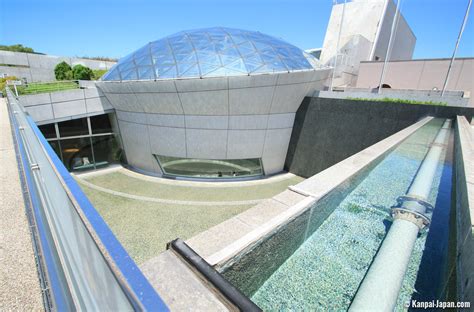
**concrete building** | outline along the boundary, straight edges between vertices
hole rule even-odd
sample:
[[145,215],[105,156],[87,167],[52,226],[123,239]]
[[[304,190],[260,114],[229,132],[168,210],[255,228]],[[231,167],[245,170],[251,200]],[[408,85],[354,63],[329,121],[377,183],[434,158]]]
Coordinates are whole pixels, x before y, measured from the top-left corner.
[[306,95],[321,87],[330,70],[321,66],[315,58],[296,47],[281,40],[257,32],[225,28],[210,28],[181,32],[150,43],[119,61],[97,84],[116,112],[123,145],[129,165],[139,170],[156,175],[206,177],[236,177],[269,175],[282,171],[293,126],[295,113]]
[[[410,60],[392,61],[388,63],[385,74],[384,83],[393,89],[424,90],[442,90],[446,77],[449,65],[451,59],[426,59]],[[453,65],[447,87],[447,90],[454,91],[462,91],[464,98],[469,98],[469,105],[474,106],[472,99],[474,88],[474,58],[457,58]],[[383,64],[383,62],[361,62],[356,85],[357,88],[374,88],[378,86]]]
[[322,49],[323,48],[312,48],[314,49],[309,49],[305,50],[305,51],[313,56],[317,59],[319,60],[321,55]]
[[[381,61],[385,59],[390,37],[391,28],[396,14],[396,6],[393,0],[355,0],[353,1],[334,5],[331,13],[320,58],[321,63],[330,66],[334,66],[336,57],[337,57],[335,86],[354,86],[356,82],[360,61]],[[404,60],[412,58],[416,40],[415,36],[403,15],[399,14],[396,23],[396,31],[393,38],[393,47],[389,56],[390,60]],[[341,19],[344,10],[344,16],[341,28]],[[339,44],[337,44],[339,35]]]
[[101,69],[106,70],[111,68],[116,62],[103,61],[72,57],[64,57],[29,53],[5,51],[0,51],[0,76],[14,76],[21,79],[24,78],[29,82],[47,82],[55,80],[54,69],[57,64],[64,61],[72,66],[80,64],[88,67],[94,70]]

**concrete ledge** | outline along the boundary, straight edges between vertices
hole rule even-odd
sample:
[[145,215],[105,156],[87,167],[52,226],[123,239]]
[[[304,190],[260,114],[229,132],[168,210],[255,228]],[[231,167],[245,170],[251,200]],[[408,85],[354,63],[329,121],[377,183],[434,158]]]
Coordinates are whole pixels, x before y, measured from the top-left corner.
[[474,166],[473,162],[474,156],[474,141],[473,130],[471,126],[465,118],[461,116],[457,116],[455,139],[455,182],[457,243],[456,248],[456,262],[457,300],[474,302],[474,203]]
[[65,120],[76,119],[99,114],[104,114],[114,109],[101,91],[93,87],[90,88],[69,90],[31,95],[20,96],[19,101],[26,109],[29,114],[30,114],[37,124],[44,124],[63,121]]
[[408,127],[316,175],[240,214],[216,226],[189,239],[186,243],[203,257],[207,262],[221,270],[232,264],[233,259],[248,252],[261,241],[307,210],[309,207],[342,183],[355,175],[368,165],[383,155],[431,120],[433,117],[427,117],[413,125]]
[[425,90],[403,89],[382,89],[382,94],[374,93],[372,89],[347,88],[342,92],[320,91],[318,96],[325,98],[347,99],[352,98],[358,98],[380,100],[387,98],[407,100],[434,102],[444,102],[448,104],[448,106],[468,107],[470,98],[465,96],[464,91],[447,91],[445,95],[441,97],[441,90]]
[[168,250],[158,256],[141,265],[140,269],[164,301],[171,311],[227,311],[229,310],[198,276],[194,273],[190,267],[182,261],[172,251]]

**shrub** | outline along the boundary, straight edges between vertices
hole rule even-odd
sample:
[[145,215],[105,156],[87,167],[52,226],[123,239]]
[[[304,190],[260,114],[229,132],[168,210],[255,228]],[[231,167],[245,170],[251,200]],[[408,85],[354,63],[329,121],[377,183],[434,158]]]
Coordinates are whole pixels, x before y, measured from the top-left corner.
[[5,87],[6,89],[6,81],[9,80],[18,80],[18,78],[14,76],[6,76],[8,77],[0,78],[0,91],[4,94],[2,95],[6,96]]
[[70,65],[64,61],[58,64],[57,64],[54,70],[56,80],[72,80],[73,76],[72,70]]
[[90,80],[92,79],[94,75],[93,71],[89,68],[79,64],[77,65],[75,65],[72,70],[73,75],[73,79],[78,80]]
[[93,70],[93,78],[94,80],[98,80],[108,71],[104,69],[100,69],[98,70]]

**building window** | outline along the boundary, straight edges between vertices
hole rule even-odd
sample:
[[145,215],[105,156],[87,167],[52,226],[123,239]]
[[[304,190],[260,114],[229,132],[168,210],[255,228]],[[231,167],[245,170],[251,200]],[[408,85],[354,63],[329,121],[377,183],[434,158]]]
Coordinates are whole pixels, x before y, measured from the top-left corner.
[[113,133],[108,113],[104,115],[100,115],[92,116],[90,117],[91,129],[93,134],[108,133]]
[[52,148],[61,160],[61,154],[60,149],[59,140],[48,140],[48,141]]
[[165,175],[174,176],[180,176],[198,178],[234,178],[259,176],[263,175],[263,170],[260,158],[250,159],[241,159],[231,160],[227,159],[223,160],[199,159],[182,158],[156,155],[154,155],[159,163],[162,170]]
[[94,169],[94,162],[91,145],[91,141],[90,137],[84,137],[80,138],[70,139],[65,139],[60,141],[61,147],[61,151],[63,162],[66,167],[69,171],[81,171],[89,169]]
[[112,163],[116,163],[120,162],[122,150],[118,144],[116,139],[114,135],[108,135],[104,136],[96,136],[92,137],[92,142],[94,155],[94,159],[96,167],[103,167],[108,165]]
[[[108,114],[105,114],[51,124],[39,126],[39,128],[65,166],[70,171],[79,171],[98,168],[106,166],[112,163],[120,162],[123,152],[118,143],[119,141],[113,132]],[[56,128],[59,130],[60,138],[57,137]]]
[[55,138],[57,138],[56,130],[55,128],[55,124],[53,123],[54,124],[49,124],[38,126],[38,127],[46,139]]
[[59,129],[59,133],[61,138],[74,136],[89,135],[89,129],[88,125],[87,118],[79,118],[81,119],[67,120],[69,121],[59,122],[58,125]]

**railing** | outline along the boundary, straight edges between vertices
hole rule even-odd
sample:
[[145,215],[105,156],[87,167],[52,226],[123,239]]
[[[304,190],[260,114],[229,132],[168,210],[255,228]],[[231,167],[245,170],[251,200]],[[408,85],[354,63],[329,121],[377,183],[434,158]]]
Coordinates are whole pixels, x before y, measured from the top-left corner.
[[33,121],[14,97],[10,90],[7,90],[9,110],[17,151],[21,164],[34,223],[33,229],[38,239],[37,258],[42,260],[39,267],[44,270],[47,289],[46,297],[47,309],[62,310],[120,311],[125,310],[167,310],[166,306],[97,212],[58,158]]

